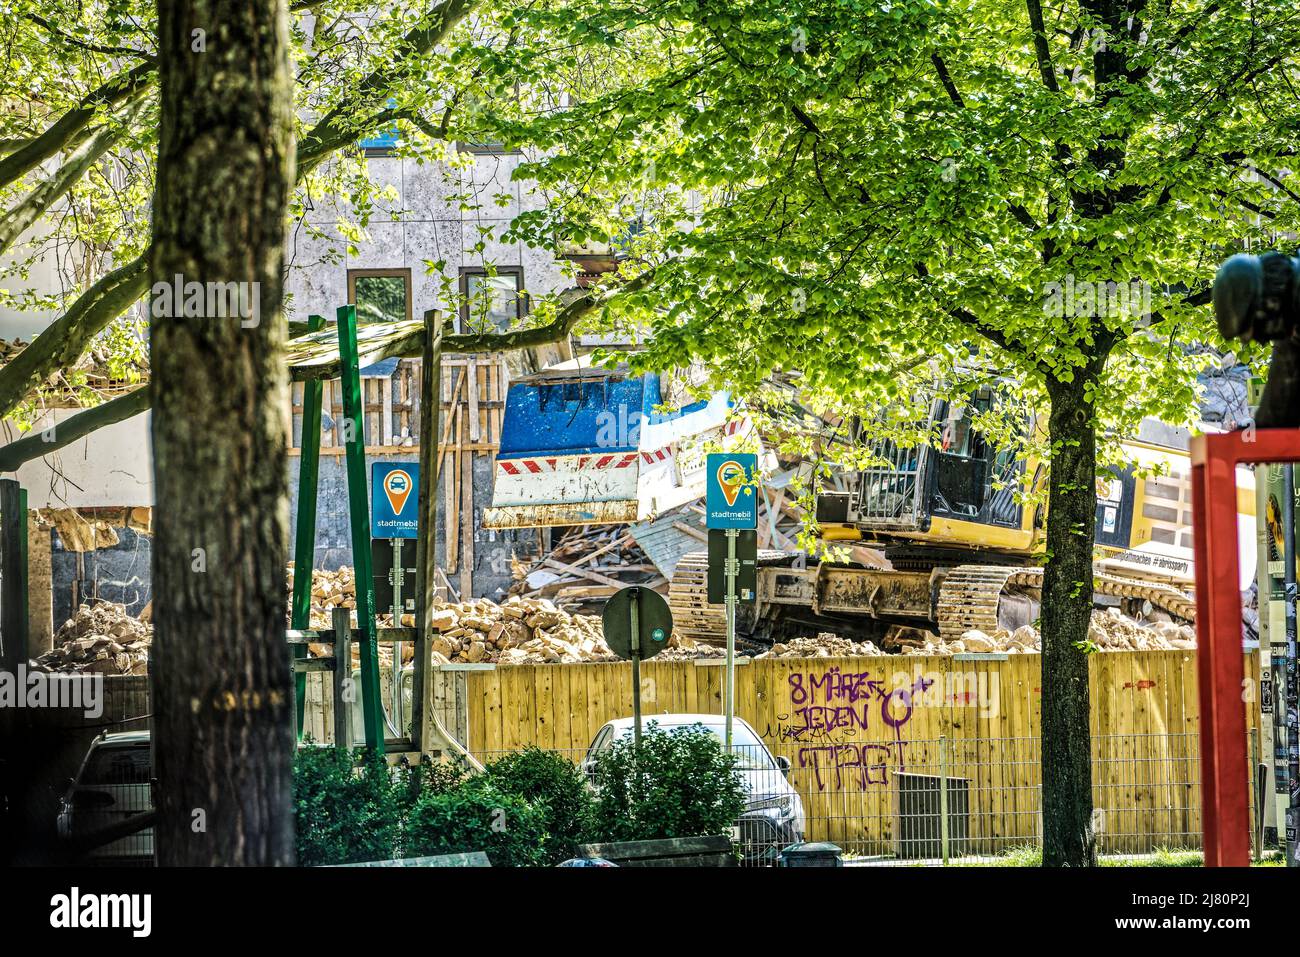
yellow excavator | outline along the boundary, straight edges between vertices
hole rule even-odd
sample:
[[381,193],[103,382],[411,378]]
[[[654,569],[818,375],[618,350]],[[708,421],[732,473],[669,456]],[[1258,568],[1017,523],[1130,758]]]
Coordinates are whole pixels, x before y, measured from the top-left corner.
[[[936,398],[929,407],[929,442],[906,447],[889,440],[863,441],[872,451],[870,467],[842,476],[841,490],[818,493],[815,514],[824,542],[870,544],[871,561],[811,563],[799,554],[760,552],[756,602],[740,606],[737,632],[761,645],[823,630],[885,644],[903,628],[932,630],[948,641],[974,628],[989,633],[1033,623],[1039,614],[1045,508],[1025,505],[1016,490],[1044,482],[1045,467],[1011,449],[997,449],[971,425],[997,398],[988,388],[962,404]],[[1188,432],[1148,419],[1137,436],[1123,443],[1129,466],[1098,472],[1094,598],[1097,605],[1116,607],[1133,618],[1193,621],[1190,463],[1187,454]],[[669,587],[676,632],[702,641],[722,641],[725,623],[722,606],[707,604],[707,554],[697,551],[679,562]],[[1243,562],[1254,553],[1254,477],[1246,470],[1239,474],[1238,506]],[[1243,568],[1246,582],[1254,570]]]

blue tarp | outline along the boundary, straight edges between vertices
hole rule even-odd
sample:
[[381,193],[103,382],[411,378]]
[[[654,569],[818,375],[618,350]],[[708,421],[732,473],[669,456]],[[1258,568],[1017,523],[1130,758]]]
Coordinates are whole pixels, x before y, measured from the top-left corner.
[[659,376],[650,374],[637,378],[610,377],[578,382],[518,383],[509,386],[498,460],[549,454],[616,453],[637,451],[641,423],[661,401]]

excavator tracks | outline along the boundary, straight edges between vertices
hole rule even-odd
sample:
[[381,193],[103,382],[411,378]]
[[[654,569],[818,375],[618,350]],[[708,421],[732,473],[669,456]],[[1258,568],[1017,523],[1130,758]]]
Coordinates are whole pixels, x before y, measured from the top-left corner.
[[[1041,567],[991,566],[968,565],[957,567],[946,576],[940,589],[937,618],[940,634],[945,640],[958,639],[966,630],[977,629],[989,634],[999,629],[1011,630],[1038,617],[1037,606],[1041,598],[1043,571]],[[1145,602],[1175,619],[1191,623],[1195,620],[1195,599],[1172,585],[1155,581],[1128,578],[1094,569],[1094,595]],[[1025,613],[1026,603],[1013,600],[1017,595],[1026,597],[1032,604],[1032,613]]]
[[676,565],[669,585],[668,602],[673,618],[673,632],[680,636],[706,642],[725,640],[726,628],[725,606],[709,604],[707,582],[708,556],[706,550],[687,553]]
[[1025,601],[1018,616],[1010,606],[1004,608],[1004,599],[1013,590],[1023,593],[1040,590],[1042,573],[1040,568],[1021,566],[963,565],[952,569],[944,578],[939,591],[937,607],[937,621],[941,638],[948,640],[959,639],[964,632],[975,629],[991,634],[1002,628],[1013,629],[1021,624],[1029,624],[1036,616],[1036,601]]
[[[946,574],[939,588],[936,623],[941,638],[955,640],[974,628],[989,633],[1033,623],[1039,617],[1043,571],[1040,566],[958,565]],[[710,605],[707,599],[707,552],[691,552],[678,563],[669,586],[668,601],[674,617],[674,631],[681,636],[704,642],[721,643],[725,634],[725,612],[722,605]],[[1094,594],[1147,604],[1182,622],[1195,621],[1195,599],[1170,583],[1131,578],[1094,570]]]

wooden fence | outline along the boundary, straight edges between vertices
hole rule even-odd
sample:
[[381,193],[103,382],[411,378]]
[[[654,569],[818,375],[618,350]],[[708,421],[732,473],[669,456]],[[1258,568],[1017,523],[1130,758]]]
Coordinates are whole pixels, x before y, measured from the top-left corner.
[[[1013,655],[1001,660],[954,657],[902,657],[751,660],[737,667],[737,713],[757,731],[772,752],[791,760],[791,781],[804,798],[810,840],[832,840],[860,853],[892,854],[898,850],[896,771],[937,777],[941,770],[961,787],[969,804],[965,854],[993,853],[1037,841],[1040,830],[1040,656]],[[1102,850],[1140,854],[1161,846],[1199,846],[1199,713],[1195,652],[1162,651],[1142,653],[1098,653],[1090,657],[1094,795]],[[439,682],[462,681],[463,714],[456,715],[455,693],[441,691],[439,712],[446,727],[465,726],[470,751],[485,758],[531,745],[565,752],[577,760],[605,721],[631,714],[631,673],[627,663],[519,666],[442,673]],[[642,666],[643,708],[648,721],[657,713],[721,713],[724,672],[719,662],[649,661]],[[1248,688],[1258,686],[1258,657],[1247,655]],[[1247,694],[1247,728],[1258,726],[1258,704]]]

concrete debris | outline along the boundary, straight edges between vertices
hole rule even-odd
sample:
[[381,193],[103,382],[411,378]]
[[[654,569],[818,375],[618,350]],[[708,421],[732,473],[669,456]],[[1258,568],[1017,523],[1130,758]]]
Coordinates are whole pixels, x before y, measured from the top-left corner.
[[[1096,650],[1107,652],[1170,650],[1194,650],[1196,646],[1194,627],[1166,621],[1144,623],[1125,616],[1116,608],[1093,612],[1089,629],[1089,641]],[[978,630],[969,630],[955,641],[943,641],[934,636],[923,642],[900,643],[900,653],[910,655],[942,655],[966,653],[1038,654],[1041,650],[1041,638],[1037,628],[1024,626],[1013,631],[999,630],[990,635]]]
[[[944,641],[929,631],[894,625],[888,630],[879,647],[871,641],[855,642],[830,633],[822,633],[814,638],[802,637],[778,644],[756,657],[867,657],[893,654],[919,656],[977,653],[1035,654],[1041,651],[1041,637],[1036,627],[1024,626],[1013,631],[1000,630],[990,635],[978,630],[967,631],[956,641]],[[1093,612],[1088,639],[1099,651],[1195,650],[1196,644],[1194,627],[1166,621],[1140,622],[1122,615],[1117,608]]]
[[[438,606],[434,613],[434,623],[443,630],[433,642],[435,661],[510,664],[530,664],[617,661],[617,657],[604,642],[601,620],[594,616],[570,614],[547,599],[512,596],[499,605],[487,599]],[[676,660],[699,657],[717,657],[717,649],[675,639],[655,660]]]
[[887,654],[870,641],[857,642],[828,633],[822,633],[814,637],[797,637],[786,642],[776,643],[767,651],[755,656],[759,658],[801,658],[879,656]]
[[[433,662],[527,664],[616,661],[618,657],[605,645],[600,617],[569,613],[550,599],[512,595],[502,605],[485,598],[456,603],[440,603],[433,609],[432,624],[441,632],[433,642]],[[330,629],[333,607],[355,608],[355,576],[352,568],[346,566],[336,571],[313,570],[313,581],[310,626],[315,629]],[[720,656],[719,649],[674,637],[657,660]],[[310,644],[311,654],[325,657],[332,652],[327,644]],[[391,644],[379,645],[381,666],[391,662]],[[413,649],[410,643],[404,644],[402,656],[404,663],[411,660]],[[391,626],[391,616],[381,615],[378,619],[379,628]],[[412,616],[404,615],[403,625],[414,625]],[[354,660],[360,651],[354,644]],[[288,580],[291,589],[292,565]]]
[[101,602],[94,604],[82,604],[72,619],[67,620],[54,636],[54,648],[32,661],[31,668],[47,672],[78,672],[114,675],[142,675],[147,673],[150,644],[152,640],[152,626],[128,614],[123,604]]
[[[328,629],[332,627],[332,608],[337,607],[355,608],[355,576],[351,566],[344,566],[336,571],[312,569],[312,592],[310,608],[310,628]],[[287,574],[287,593],[292,596],[294,562],[289,562]],[[355,624],[355,613],[352,618]]]

